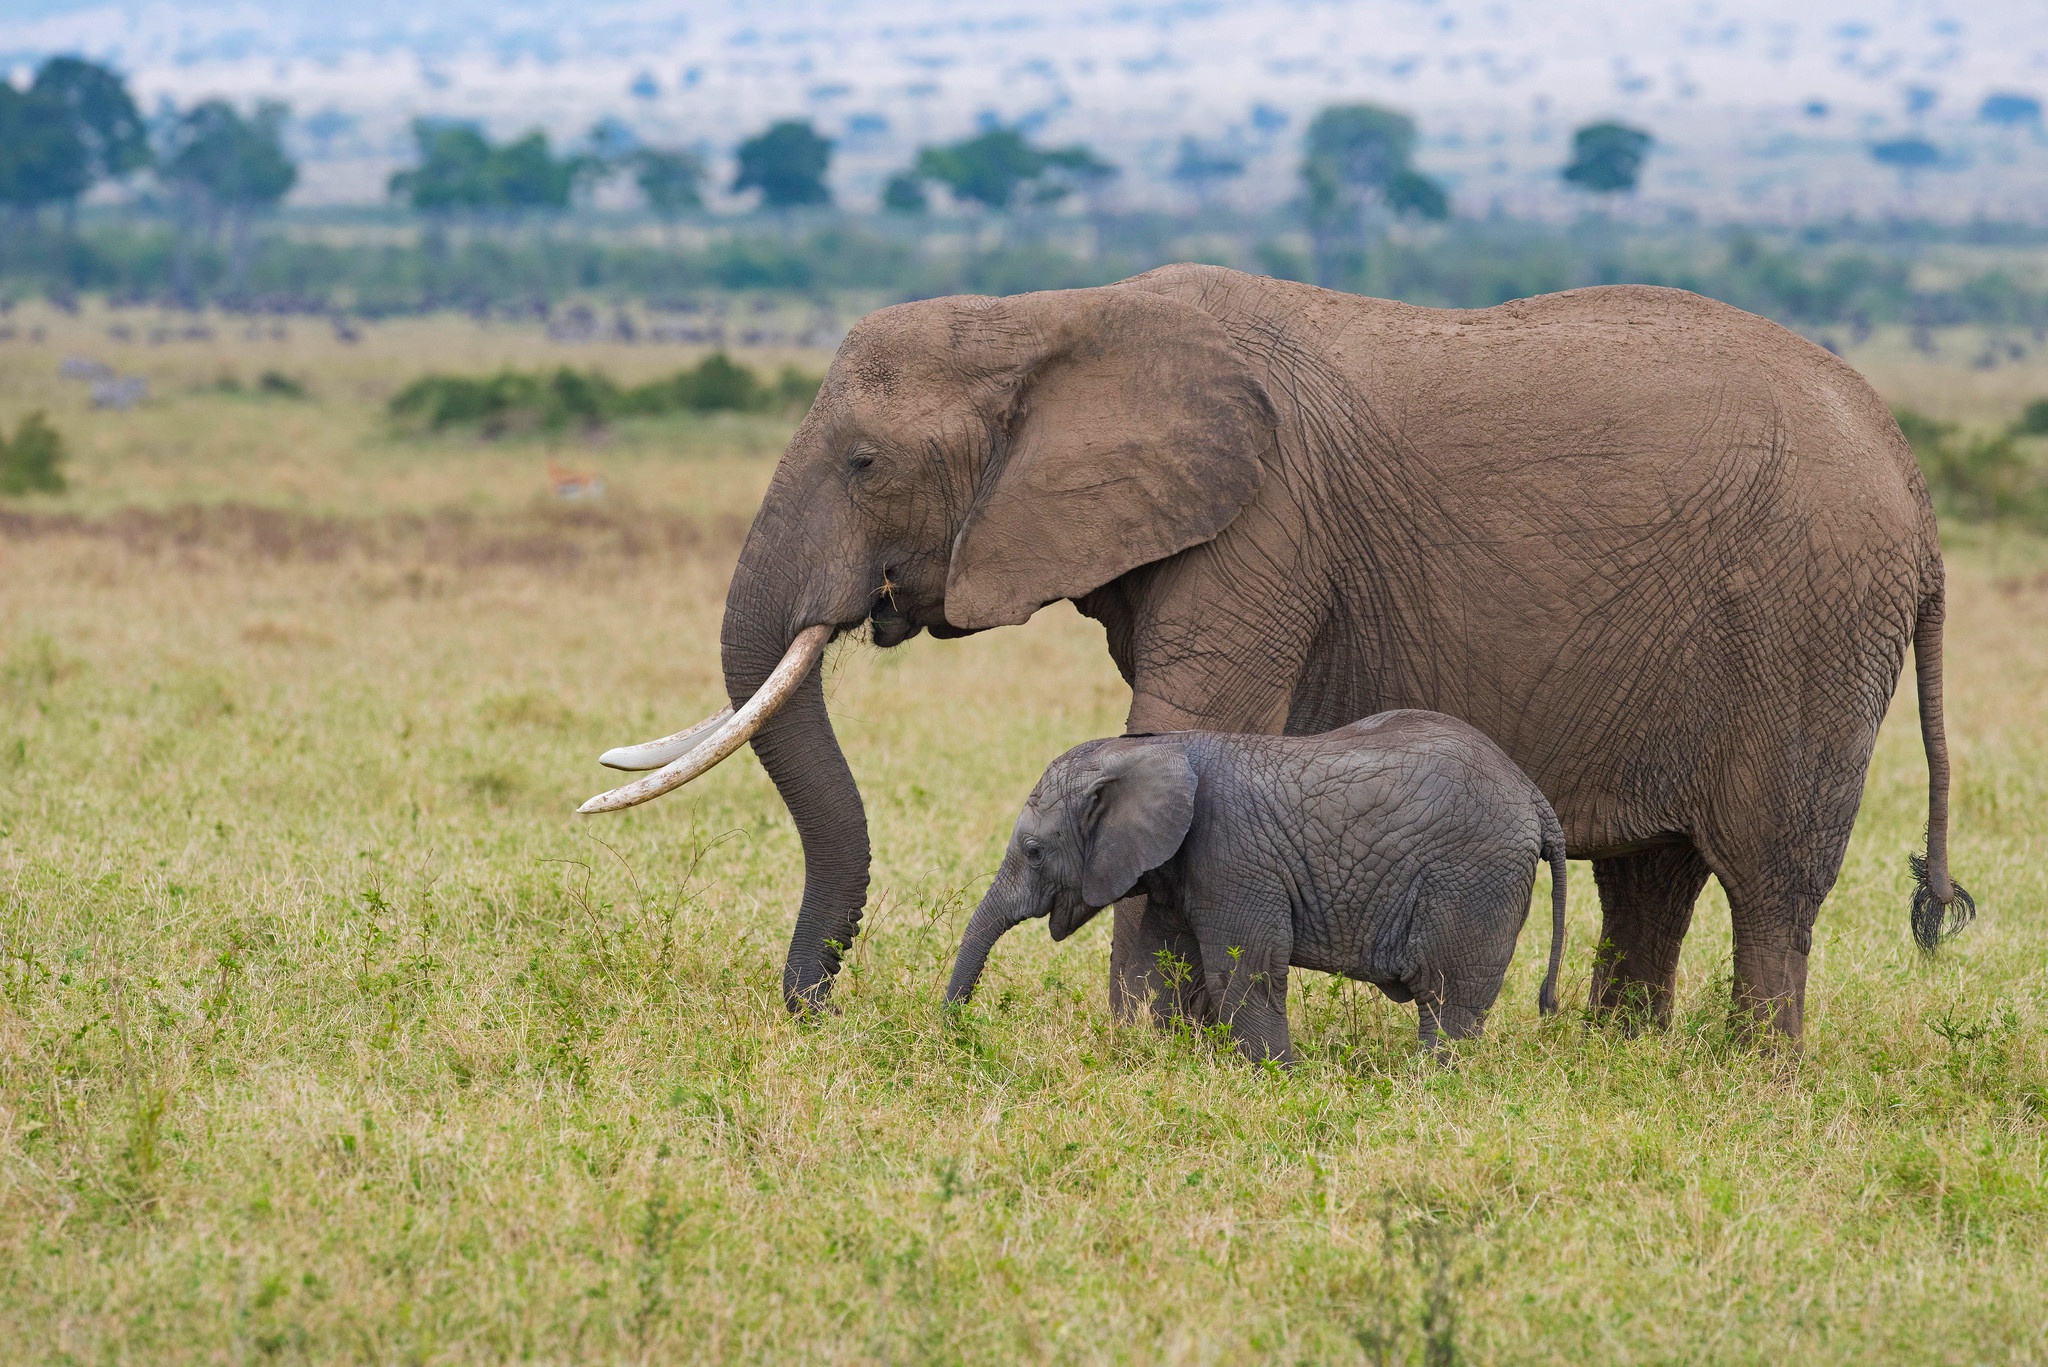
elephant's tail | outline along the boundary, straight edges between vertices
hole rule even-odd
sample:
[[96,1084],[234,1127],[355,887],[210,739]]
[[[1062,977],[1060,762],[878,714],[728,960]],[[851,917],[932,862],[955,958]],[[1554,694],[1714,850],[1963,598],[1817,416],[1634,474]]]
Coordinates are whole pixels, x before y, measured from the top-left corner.
[[1558,1001],[1557,991],[1565,945],[1567,886],[1565,839],[1561,824],[1547,800],[1539,793],[1536,799],[1541,831],[1540,855],[1549,863],[1552,876],[1552,934],[1548,967],[1539,994],[1539,1011],[1545,1016],[1556,1014]]
[[1932,588],[1924,593],[1917,612],[1913,639],[1921,731],[1930,775],[1926,854],[1910,856],[1915,883],[1911,909],[1912,934],[1922,949],[1931,953],[1945,940],[1960,932],[1976,915],[1976,903],[1969,891],[1951,879],[1948,860],[1948,820],[1950,768],[1943,713],[1943,633],[1946,593],[1937,567]]

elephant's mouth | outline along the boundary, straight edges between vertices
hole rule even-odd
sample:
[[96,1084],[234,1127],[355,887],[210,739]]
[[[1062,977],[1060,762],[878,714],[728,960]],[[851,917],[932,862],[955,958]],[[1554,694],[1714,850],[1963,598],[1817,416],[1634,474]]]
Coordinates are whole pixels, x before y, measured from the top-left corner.
[[887,648],[899,645],[915,636],[928,625],[943,624],[943,608],[927,611],[918,592],[898,579],[901,569],[885,564],[871,593],[871,608],[869,616],[870,636],[876,646]]
[[902,607],[884,599],[877,602],[870,615],[871,638],[877,646],[887,648],[896,646],[913,637],[922,629],[922,624],[916,620]]

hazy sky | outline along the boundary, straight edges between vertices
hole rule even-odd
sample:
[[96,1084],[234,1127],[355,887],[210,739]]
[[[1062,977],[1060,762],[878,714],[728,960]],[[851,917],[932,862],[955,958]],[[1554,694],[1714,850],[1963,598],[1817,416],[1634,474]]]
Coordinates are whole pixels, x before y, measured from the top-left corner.
[[1904,190],[1867,163],[1869,142],[1919,132],[1944,147],[1945,173],[1966,198],[2030,193],[2038,172],[2019,145],[1974,120],[1985,94],[2003,90],[2048,96],[2048,0],[1350,0],[1033,0],[785,0],[781,3],[528,0],[270,0],[0,0],[0,62],[19,71],[50,51],[84,51],[122,65],[147,99],[280,95],[301,114],[311,197],[369,197],[405,149],[405,122],[419,112],[476,117],[503,133],[538,124],[568,138],[610,113],[655,140],[697,143],[716,155],[773,116],[806,115],[841,140],[841,177],[856,196],[921,141],[962,135],[991,120],[1021,121],[1048,140],[1089,140],[1128,168],[1131,194],[1155,186],[1182,132],[1234,145],[1255,161],[1245,194],[1282,192],[1290,147],[1318,105],[1367,98],[1409,109],[1423,126],[1426,154],[1465,204],[1553,193],[1558,144],[1576,119],[1613,114],[1652,128],[1661,141],[1645,195],[1709,205],[1810,196],[1895,196]]

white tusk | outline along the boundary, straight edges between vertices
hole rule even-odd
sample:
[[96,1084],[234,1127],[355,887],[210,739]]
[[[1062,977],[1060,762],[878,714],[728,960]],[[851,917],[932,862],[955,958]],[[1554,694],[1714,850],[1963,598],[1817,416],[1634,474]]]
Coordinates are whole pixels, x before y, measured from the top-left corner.
[[708,732],[721,725],[735,713],[731,706],[726,706],[714,715],[682,731],[661,739],[637,745],[618,747],[607,751],[598,759],[601,765],[624,771],[644,771],[658,768],[689,752]]
[[752,739],[808,675],[834,628],[820,623],[800,632],[760,689],[711,736],[660,769],[626,785],[592,797],[578,808],[579,814],[592,814],[623,809],[656,798],[702,775]]

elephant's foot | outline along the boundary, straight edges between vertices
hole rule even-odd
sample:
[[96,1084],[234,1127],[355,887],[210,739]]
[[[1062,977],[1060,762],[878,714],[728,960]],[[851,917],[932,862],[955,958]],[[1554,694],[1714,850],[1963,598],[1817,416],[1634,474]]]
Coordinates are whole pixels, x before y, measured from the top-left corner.
[[1810,956],[1781,931],[1777,935],[1746,928],[1742,911],[1736,911],[1731,1020],[1739,1035],[1753,1045],[1799,1052],[1803,1030],[1804,995]]

